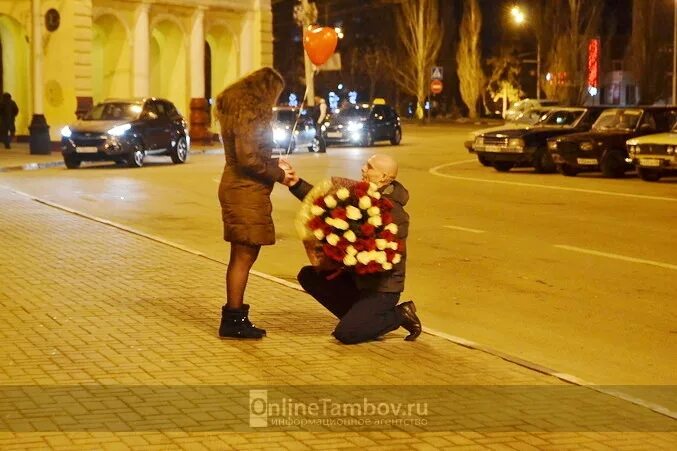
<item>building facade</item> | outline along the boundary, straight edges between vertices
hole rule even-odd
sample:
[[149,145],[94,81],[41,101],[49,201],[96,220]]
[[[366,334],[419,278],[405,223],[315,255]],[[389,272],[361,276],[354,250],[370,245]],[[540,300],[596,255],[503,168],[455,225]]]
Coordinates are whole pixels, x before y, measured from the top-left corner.
[[263,65],[273,65],[271,0],[0,0],[0,89],[10,93],[20,108],[17,124],[17,134],[26,136],[38,129],[41,121],[49,124],[49,138],[58,142],[61,128],[97,102],[110,97],[162,97],[174,102],[191,122],[191,136],[198,140],[208,135],[210,101],[227,85],[246,73]]

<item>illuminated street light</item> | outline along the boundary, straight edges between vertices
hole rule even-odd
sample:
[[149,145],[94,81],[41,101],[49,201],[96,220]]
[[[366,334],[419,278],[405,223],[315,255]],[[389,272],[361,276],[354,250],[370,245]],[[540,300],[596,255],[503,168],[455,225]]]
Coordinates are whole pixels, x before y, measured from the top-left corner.
[[335,27],[334,29],[337,35],[338,39],[343,39],[344,35],[341,27]]
[[524,12],[518,7],[520,6],[514,6],[511,10],[511,14],[515,23],[520,25],[524,23],[526,20],[526,16]]
[[[538,35],[536,37],[537,42],[536,59],[537,68],[536,69],[536,96],[537,100],[540,100],[540,87],[541,83],[540,76],[541,71],[540,44],[540,39]],[[526,23],[526,15],[519,6],[516,5],[511,8],[510,13],[512,17],[514,23],[518,25],[522,25]]]

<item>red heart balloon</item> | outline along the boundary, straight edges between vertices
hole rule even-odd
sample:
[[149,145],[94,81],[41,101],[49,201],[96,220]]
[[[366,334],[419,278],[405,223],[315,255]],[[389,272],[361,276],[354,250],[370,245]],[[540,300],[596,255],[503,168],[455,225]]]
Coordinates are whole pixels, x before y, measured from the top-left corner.
[[318,27],[306,31],[304,37],[304,47],[310,59],[315,66],[320,66],[328,60],[334,52],[337,46],[338,38],[336,31],[332,28],[326,27]]

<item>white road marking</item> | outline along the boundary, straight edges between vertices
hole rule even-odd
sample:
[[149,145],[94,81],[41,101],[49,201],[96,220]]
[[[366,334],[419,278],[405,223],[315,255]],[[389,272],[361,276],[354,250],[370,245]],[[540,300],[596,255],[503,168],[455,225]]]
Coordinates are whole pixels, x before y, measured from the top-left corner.
[[617,254],[602,252],[573,246],[563,245],[554,245],[556,248],[598,256],[631,262],[650,265],[666,269],[677,270],[677,265],[649,260],[625,256]]
[[485,232],[485,231],[477,229],[468,228],[457,226],[455,226],[445,225],[444,228],[463,231],[480,234]]
[[656,200],[672,202],[677,202],[677,198],[626,193],[604,191],[600,190],[586,189],[552,185],[547,185],[519,182],[499,180],[493,180],[471,177],[456,176],[441,173],[438,171],[442,168],[467,162],[468,161],[458,161],[437,166],[429,169],[429,173],[436,176],[459,180],[472,181],[499,184],[518,186],[541,188],[557,190],[596,194],[621,197],[643,199]]

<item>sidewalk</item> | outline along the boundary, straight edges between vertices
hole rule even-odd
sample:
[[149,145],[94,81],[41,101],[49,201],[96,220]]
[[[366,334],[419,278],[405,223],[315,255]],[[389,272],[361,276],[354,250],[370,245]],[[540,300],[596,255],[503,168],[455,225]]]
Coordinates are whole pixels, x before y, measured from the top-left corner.
[[[53,152],[47,155],[40,155],[30,154],[29,143],[12,143],[12,149],[6,149],[0,146],[0,173],[9,171],[26,170],[33,170],[54,167],[61,167],[65,166],[60,152]],[[217,142],[211,145],[195,145],[191,146],[191,155],[202,154],[216,152],[222,152],[222,145]]]
[[[329,335],[336,321],[306,294],[263,277],[251,276],[247,295],[255,324],[268,330],[268,337],[260,341],[219,340],[216,335],[223,295],[224,265],[205,257],[55,208],[0,187],[0,418],[0,449],[56,448],[139,449],[445,449],[676,449],[677,422],[647,409],[525,368],[496,357],[425,333],[414,343],[402,341],[405,334],[399,330],[378,341],[352,346],[340,345]],[[397,403],[415,406],[413,415],[398,414]]]

